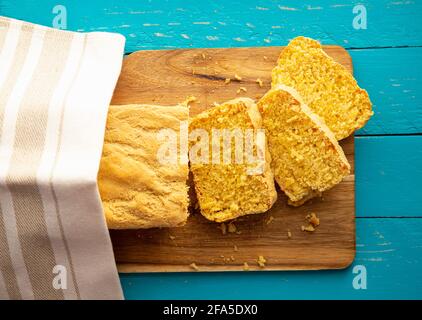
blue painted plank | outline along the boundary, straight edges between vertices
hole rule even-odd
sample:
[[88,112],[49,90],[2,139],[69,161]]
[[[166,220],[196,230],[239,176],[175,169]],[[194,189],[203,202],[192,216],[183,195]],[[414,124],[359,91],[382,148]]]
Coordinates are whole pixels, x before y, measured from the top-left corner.
[[[64,5],[68,11],[67,28],[71,30],[88,31],[110,31],[123,33],[128,39],[126,50],[130,52],[142,49],[156,49],[182,47],[218,47],[283,45],[289,39],[299,35],[305,35],[318,39],[327,44],[337,44],[350,47],[422,46],[422,1],[363,0],[365,1],[347,0],[336,2],[325,0],[300,2],[293,0],[276,1],[270,0],[200,1],[195,0],[151,1],[128,0],[124,1],[108,0],[95,0],[85,1],[82,6],[79,1],[65,0],[60,1],[52,0],[30,1],[0,0],[0,14],[52,26],[53,17],[52,8],[59,4]],[[356,30],[353,26],[354,13],[353,8],[359,4],[363,4],[367,12],[367,29]]]
[[357,132],[358,135],[375,134],[385,134],[422,133],[422,72],[422,48],[395,48],[388,49],[350,50],[354,66],[354,74],[360,86],[367,90],[373,103],[374,116],[370,120],[365,127]]
[[379,216],[393,216],[397,217],[404,216],[414,216],[422,217],[422,136],[385,136],[381,137],[355,137],[355,171],[356,193],[356,213],[358,217]]
[[[357,219],[357,255],[354,263],[349,269],[330,271],[277,272],[255,272],[215,273],[124,274],[120,276],[126,299],[313,299],[422,299],[422,278],[420,272],[422,265],[422,219]],[[358,265],[365,266],[367,273],[367,289],[356,290],[353,286],[353,268]]]

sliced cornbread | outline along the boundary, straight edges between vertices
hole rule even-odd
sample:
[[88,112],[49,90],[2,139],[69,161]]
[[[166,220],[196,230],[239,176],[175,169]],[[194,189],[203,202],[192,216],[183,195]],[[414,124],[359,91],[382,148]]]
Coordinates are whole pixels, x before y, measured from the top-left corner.
[[[258,161],[251,161],[246,158],[246,146],[242,164],[238,162],[235,152],[240,145],[235,145],[235,139],[230,139],[226,145],[230,145],[229,153],[223,149],[224,144],[222,136],[215,136],[215,132],[227,132],[232,133],[240,129],[246,140],[247,130],[254,132],[254,138],[256,137],[255,130],[261,128],[261,117],[255,103],[249,98],[238,98],[212,108],[192,118],[189,125],[190,137],[190,147],[189,154],[190,164],[201,214],[209,220],[221,222],[244,215],[264,212],[271,208],[277,197],[272,172],[269,164],[270,160],[265,141],[261,144],[253,143],[252,148],[255,155],[259,154],[263,157],[257,157]],[[205,155],[200,150],[196,150],[197,143],[202,139],[206,139],[205,143],[209,146],[209,154],[205,156],[205,161],[195,160]],[[194,136],[198,133],[206,133],[206,137],[195,140]],[[229,156],[229,162],[223,160],[225,151]],[[219,154],[219,159],[216,160],[215,156]]]
[[174,227],[184,224],[188,216],[188,188],[186,183],[188,175],[188,164],[177,161],[173,164],[166,164],[160,163],[157,157],[160,147],[163,142],[159,140],[157,135],[161,128],[172,129],[176,136],[180,134],[180,121],[188,121],[188,108],[184,106],[174,106],[170,107],[146,105],[121,105],[119,106],[110,106],[107,120],[104,145],[98,177],[98,184],[108,227],[112,229],[127,229],[161,227]]
[[339,183],[350,171],[350,166],[342,150],[333,134],[321,120],[302,100],[298,93],[292,88],[282,85],[276,85],[258,101],[258,108],[262,115],[263,126],[265,130],[272,161],[271,165],[276,181],[289,198],[290,204],[298,205]]
[[282,50],[278,60],[278,65],[272,70],[272,86],[283,84],[295,88],[309,107],[322,118],[338,140],[345,138],[358,129],[364,126],[373,113],[371,102],[366,91],[360,88],[351,74],[341,65],[329,57],[323,50],[319,42],[305,37],[297,37],[290,42],[287,47]]

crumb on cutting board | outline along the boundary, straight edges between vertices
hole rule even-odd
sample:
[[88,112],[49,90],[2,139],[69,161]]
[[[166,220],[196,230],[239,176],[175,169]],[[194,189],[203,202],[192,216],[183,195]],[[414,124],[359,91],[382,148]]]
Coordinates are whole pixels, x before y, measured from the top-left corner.
[[191,95],[187,97],[184,101],[183,103],[182,101],[182,105],[186,105],[187,106],[191,103],[197,101],[197,98],[194,96]]
[[218,227],[221,231],[224,236],[227,232],[227,227],[225,223],[221,223],[219,227]]
[[272,216],[271,216],[267,219],[266,224],[268,225],[269,224],[274,220],[276,219]]
[[229,84],[231,81],[231,79],[230,78],[226,78],[224,82],[225,84]]
[[320,222],[320,220],[315,213],[311,212],[313,213],[310,213],[310,214],[306,216],[306,218],[310,224],[314,227],[315,227],[319,226]]
[[287,235],[288,239],[291,239],[292,235],[290,230],[288,228]]
[[257,260],[257,262],[259,266],[259,267],[263,268],[265,267],[265,263],[267,262],[264,256],[260,255]]
[[238,250],[238,249],[237,245],[234,245],[233,248],[236,253]]
[[263,81],[259,78],[257,78],[256,81],[257,84],[258,82],[259,87],[263,87]]
[[189,266],[190,268],[196,271],[199,271],[199,267],[195,264],[197,263],[191,263]]
[[243,266],[243,270],[245,271],[249,271],[249,266],[247,262],[244,262]]
[[246,87],[241,87],[237,90],[237,94],[238,94],[242,92],[247,92],[247,91]]
[[234,233],[238,230],[237,229],[236,225],[232,222],[231,221],[228,225],[228,232],[230,233]]
[[171,240],[175,240],[177,238],[175,236],[171,235],[169,235],[169,237]]
[[242,77],[236,74],[234,76],[235,80],[240,81],[242,80]]
[[306,226],[301,225],[303,226],[301,228],[302,230],[303,231],[310,232],[314,232],[315,230],[315,228],[310,224]]
[[314,232],[317,226],[318,227],[320,224],[320,220],[315,213],[311,212],[313,213],[308,214],[305,218],[308,223],[308,225],[306,226],[302,226],[302,231],[310,232]]

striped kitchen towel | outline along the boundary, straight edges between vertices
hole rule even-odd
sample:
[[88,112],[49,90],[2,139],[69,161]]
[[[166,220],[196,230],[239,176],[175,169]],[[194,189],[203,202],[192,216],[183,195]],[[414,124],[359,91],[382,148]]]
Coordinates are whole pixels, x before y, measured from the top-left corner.
[[108,107],[121,67],[125,39],[122,35],[106,33],[88,33],[84,34],[57,30],[0,16],[0,299],[122,299],[122,292],[114,259],[111,242],[103,214],[96,181],[101,154]]

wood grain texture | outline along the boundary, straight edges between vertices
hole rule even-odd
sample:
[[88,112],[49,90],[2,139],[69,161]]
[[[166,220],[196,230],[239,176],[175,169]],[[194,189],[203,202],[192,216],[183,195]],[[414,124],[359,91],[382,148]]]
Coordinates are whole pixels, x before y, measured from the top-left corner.
[[[352,174],[337,186],[325,193],[322,199],[315,199],[298,208],[288,206],[286,196],[279,191],[279,199],[271,210],[264,214],[247,216],[237,219],[235,224],[239,233],[228,233],[223,235],[217,224],[207,220],[194,210],[186,225],[181,228],[140,230],[110,231],[120,272],[145,272],[192,271],[189,265],[194,262],[201,271],[231,271],[242,270],[245,262],[249,264],[250,270],[279,270],[334,269],[344,268],[352,262],[355,254],[354,185],[354,138],[350,137],[341,143],[352,166]],[[263,47],[258,48],[200,49],[157,51],[142,51],[131,54],[126,59],[112,100],[112,104],[148,103],[166,105],[172,105],[184,101],[190,94],[199,99],[191,105],[190,114],[195,115],[215,103],[235,98],[239,87],[245,87],[248,91],[241,94],[258,100],[270,87],[270,74],[282,47]],[[336,60],[352,71],[351,57],[342,47],[328,46],[323,49]],[[314,233],[303,232],[300,227],[306,224],[305,216],[313,211],[321,218],[321,224]],[[261,269],[255,261],[262,254],[267,260],[266,269]],[[258,77],[265,83],[261,88],[256,81]],[[229,84],[225,84],[226,77],[233,79]],[[293,234],[290,240],[287,235],[288,229]],[[241,80],[234,80],[235,75],[241,76]]]
[[[220,103],[239,96],[247,96],[255,99],[259,98],[270,89],[271,77],[271,72],[283,47],[259,47],[253,48],[198,49],[160,50],[162,51],[151,50],[139,51],[131,54],[125,59],[122,69],[122,74],[117,84],[111,104],[146,103],[169,105],[183,102],[187,97],[193,95],[199,99],[191,105],[191,115],[195,115],[212,106],[214,102]],[[338,62],[344,65],[349,71],[353,72],[352,61],[346,50],[337,46],[325,46],[324,50]],[[248,92],[240,94],[236,93],[240,87],[246,88]],[[257,79],[262,79],[263,87],[258,86]],[[224,84],[227,78],[231,79],[230,84]],[[242,80],[236,80],[235,75],[241,76]]]

